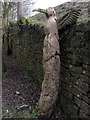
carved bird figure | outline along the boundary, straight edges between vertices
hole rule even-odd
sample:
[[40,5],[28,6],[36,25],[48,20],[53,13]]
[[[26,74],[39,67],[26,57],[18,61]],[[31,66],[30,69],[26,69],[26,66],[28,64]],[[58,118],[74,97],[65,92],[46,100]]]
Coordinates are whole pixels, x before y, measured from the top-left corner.
[[[41,93],[40,98],[37,104],[37,108],[36,106],[39,115],[45,117],[45,116],[49,117],[51,115],[53,108],[54,105],[57,99],[59,86],[60,76],[59,78],[60,72],[60,49],[59,42],[58,29],[60,29],[59,30],[63,28],[67,25],[69,25],[74,24],[77,20],[78,17],[80,13],[80,10],[78,9],[73,9],[67,13],[61,18],[57,20],[56,13],[54,9],[55,8],[49,7],[49,8],[45,10],[43,9],[36,9],[32,11],[37,11],[45,14],[46,16],[46,20],[44,28],[45,32],[45,36],[46,35],[44,40],[43,55],[43,63],[44,75],[44,79],[42,83],[42,89]],[[57,23],[59,27],[59,28],[57,28]]]

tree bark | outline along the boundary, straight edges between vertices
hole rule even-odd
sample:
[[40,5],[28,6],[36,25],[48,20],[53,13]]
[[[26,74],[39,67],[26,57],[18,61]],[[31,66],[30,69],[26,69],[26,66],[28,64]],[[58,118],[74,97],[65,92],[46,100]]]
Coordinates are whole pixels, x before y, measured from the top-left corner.
[[20,20],[23,15],[23,2],[21,1],[22,2],[18,2],[17,9],[17,19]]
[[[58,39],[59,39],[58,34],[56,19],[55,12],[53,8],[48,8],[47,13],[47,17],[48,17],[46,21],[45,28],[44,26],[45,30],[45,34],[46,34],[44,41],[43,56],[43,65],[44,75],[44,79],[42,83],[42,89],[39,101],[38,102],[36,108],[38,112],[38,115],[44,117],[50,117],[51,113],[52,113],[53,107],[54,106],[58,96],[59,84],[60,65],[60,51]],[[50,11],[50,15],[49,13]]]
[[2,119],[2,75],[1,77],[2,73],[2,31],[3,33],[2,20],[3,16],[2,13],[3,15],[2,6],[2,2],[0,2],[0,119]]

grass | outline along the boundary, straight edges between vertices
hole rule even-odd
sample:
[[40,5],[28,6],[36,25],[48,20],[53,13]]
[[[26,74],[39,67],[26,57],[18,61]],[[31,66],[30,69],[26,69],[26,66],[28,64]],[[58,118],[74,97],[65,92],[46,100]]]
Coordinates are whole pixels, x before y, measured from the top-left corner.
[[7,118],[5,117],[10,118],[20,118],[21,119],[26,118],[30,118],[28,119],[33,118],[37,118],[37,113],[35,109],[34,109],[26,108],[28,109],[21,110],[15,111],[17,110],[11,111],[12,110],[8,111],[8,112],[7,114],[4,110],[3,113],[4,113],[3,118]]
[[36,115],[36,113],[34,109],[31,111],[28,109],[24,110],[22,110],[17,112],[14,117],[19,118],[37,118]]
[[0,73],[0,78],[4,78],[8,76],[7,72],[4,72]]

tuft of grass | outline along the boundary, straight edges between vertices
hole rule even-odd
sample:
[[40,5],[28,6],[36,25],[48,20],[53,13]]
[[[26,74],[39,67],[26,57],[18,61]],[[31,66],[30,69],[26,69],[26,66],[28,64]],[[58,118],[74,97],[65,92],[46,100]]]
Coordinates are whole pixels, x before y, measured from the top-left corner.
[[22,119],[23,120],[25,118],[29,119],[34,118],[38,118],[37,115],[37,113],[35,109],[27,108],[26,109],[20,110],[14,110],[16,109],[12,110],[8,110],[8,113],[5,109],[3,112],[3,119],[7,117],[10,118],[17,118],[15,120],[18,118]]
[[29,110],[31,109],[26,109],[24,110],[16,111],[16,113],[12,116],[15,118],[30,118],[28,119],[33,118],[37,118],[36,114],[37,116],[37,113],[35,109]]
[[36,116],[37,114],[37,112],[34,108],[31,113],[32,115]]
[[3,72],[1,73],[0,74],[0,78],[4,78],[8,76],[8,73],[7,72]]

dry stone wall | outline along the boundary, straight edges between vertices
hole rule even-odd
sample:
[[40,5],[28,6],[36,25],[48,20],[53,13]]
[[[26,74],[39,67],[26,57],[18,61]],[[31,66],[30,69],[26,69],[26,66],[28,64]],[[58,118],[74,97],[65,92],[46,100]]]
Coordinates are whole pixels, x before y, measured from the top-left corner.
[[[41,26],[33,24],[27,25],[23,25],[11,24],[8,31],[9,31],[9,37],[10,45],[12,49],[12,55],[16,61],[19,66],[21,67],[22,71],[29,75],[31,79],[37,82],[38,80],[38,83],[42,83],[41,82],[43,78],[43,74],[42,59],[42,53],[43,45],[44,35],[43,26]],[[3,47],[5,48],[5,52],[3,53],[7,54],[8,48],[9,47]],[[6,41],[4,44],[4,46],[7,46],[7,38]]]
[[[67,114],[70,114],[71,116],[72,117],[78,117],[78,116],[82,118],[85,117],[89,117],[90,115],[90,97],[89,99],[90,93],[90,60],[89,39],[90,30],[89,26],[89,22],[85,23],[78,23],[78,24],[73,26],[70,28],[67,27],[60,41],[61,53],[61,70],[60,79],[61,83],[60,98],[60,102],[63,106],[63,108],[67,109],[71,112]],[[61,33],[60,31],[59,33]]]

